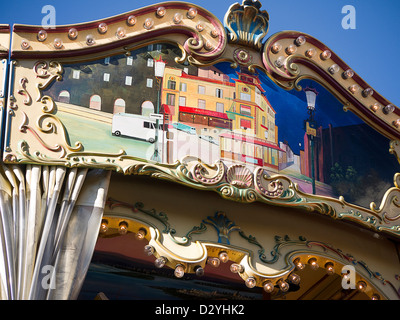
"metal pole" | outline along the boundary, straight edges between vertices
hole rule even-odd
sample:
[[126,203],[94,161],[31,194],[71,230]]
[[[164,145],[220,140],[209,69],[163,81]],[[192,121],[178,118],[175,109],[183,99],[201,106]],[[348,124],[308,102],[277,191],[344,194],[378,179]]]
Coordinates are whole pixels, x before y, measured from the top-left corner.
[[[159,124],[159,120],[157,117],[156,121],[156,125],[155,140],[154,145],[155,143],[155,148],[154,153],[152,157],[152,160],[159,162],[161,161],[159,156],[158,143],[158,136]],[[157,77],[156,76],[157,80],[158,87],[157,94],[157,114],[159,114],[160,106],[160,90],[161,90],[160,86],[161,80]]]

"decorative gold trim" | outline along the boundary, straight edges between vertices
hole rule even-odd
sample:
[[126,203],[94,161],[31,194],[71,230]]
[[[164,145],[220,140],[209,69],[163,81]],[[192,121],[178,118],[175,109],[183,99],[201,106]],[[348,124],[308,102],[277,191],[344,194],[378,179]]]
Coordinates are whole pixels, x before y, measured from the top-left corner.
[[[214,217],[209,217],[203,221],[202,227],[195,227],[186,234],[190,234],[194,230],[198,230],[195,241],[190,237],[177,235],[166,213],[158,213],[155,209],[147,210],[141,202],[133,205],[110,199],[102,220],[106,227],[101,228],[99,236],[106,237],[117,234],[122,222],[127,227],[123,231],[137,234],[142,231],[141,239],[147,239],[146,243],[152,248],[151,254],[157,258],[164,257],[167,266],[174,269],[178,265],[183,265],[186,273],[195,273],[198,267],[202,267],[216,259],[220,260],[220,253],[225,252],[230,263],[236,264],[243,269],[237,274],[246,282],[249,278],[254,280],[254,285],[261,287],[269,280],[273,286],[278,286],[279,281],[289,281],[290,275],[297,270],[299,262],[306,266],[312,257],[320,268],[330,264],[335,268],[332,272],[341,275],[342,268],[349,265],[354,266],[357,273],[355,282],[366,281],[368,289],[364,292],[371,298],[377,291],[382,299],[387,299],[386,292],[392,289],[398,295],[394,286],[391,282],[384,279],[380,273],[372,271],[365,262],[356,260],[353,256],[322,242],[316,241],[309,241],[302,237],[293,240],[287,236],[275,236],[275,247],[271,250],[267,250],[257,241],[256,237],[246,235],[243,230],[227,217],[225,213],[217,212]],[[230,232],[238,232],[240,236],[248,241],[248,247],[238,247],[229,243],[229,236]],[[203,233],[207,228],[203,223],[211,225],[219,234],[220,240],[216,243],[204,237]],[[267,268],[261,267],[260,262],[254,263],[257,256]],[[167,245],[166,237],[173,240],[172,244]],[[157,222],[164,226],[164,231],[160,230]],[[192,255],[187,255],[189,247]],[[217,261],[216,266],[224,261]],[[258,253],[253,249],[258,247]],[[178,237],[185,241],[177,240]]]

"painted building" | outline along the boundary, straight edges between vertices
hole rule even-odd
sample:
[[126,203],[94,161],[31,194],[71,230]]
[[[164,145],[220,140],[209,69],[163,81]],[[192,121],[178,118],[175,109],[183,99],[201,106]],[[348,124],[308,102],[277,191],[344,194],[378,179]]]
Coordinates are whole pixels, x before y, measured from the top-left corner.
[[198,76],[186,74],[182,69],[166,67],[163,82],[162,102],[167,105],[171,113],[172,122],[181,122],[195,127],[200,134],[209,134],[213,129],[217,129],[213,138],[220,141],[220,157],[236,162],[238,161],[252,165],[265,166],[277,173],[278,167],[278,152],[285,152],[278,147],[278,129],[275,123],[276,113],[265,95],[264,90],[261,86],[258,77],[244,72],[237,72],[237,78],[231,79],[216,68],[199,69]]

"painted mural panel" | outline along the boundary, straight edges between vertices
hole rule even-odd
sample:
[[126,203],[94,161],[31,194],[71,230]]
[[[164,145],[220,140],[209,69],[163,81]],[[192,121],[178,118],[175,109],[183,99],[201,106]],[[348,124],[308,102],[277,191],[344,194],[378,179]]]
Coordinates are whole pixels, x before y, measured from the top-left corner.
[[254,74],[239,68],[233,69],[228,62],[200,68],[176,62],[175,58],[180,57],[180,50],[173,45],[160,43],[149,45],[133,51],[126,55],[113,56],[94,61],[63,66],[62,80],[53,83],[43,93],[52,97],[57,103],[57,115],[64,125],[71,141],[80,141],[86,150],[108,153],[117,153],[122,149],[127,154],[144,160],[171,164],[187,156],[197,157],[204,163],[212,164],[221,159],[228,164],[241,163],[250,168],[263,167],[270,176],[277,174],[288,176],[303,192],[333,197],[343,196],[348,201],[367,207],[371,201],[379,202],[385,192],[392,184],[394,172],[398,165],[395,157],[389,154],[389,141],[350,112],[345,112],[342,105],[324,88],[311,80],[302,80],[303,91],[286,91],[277,87],[262,71]]

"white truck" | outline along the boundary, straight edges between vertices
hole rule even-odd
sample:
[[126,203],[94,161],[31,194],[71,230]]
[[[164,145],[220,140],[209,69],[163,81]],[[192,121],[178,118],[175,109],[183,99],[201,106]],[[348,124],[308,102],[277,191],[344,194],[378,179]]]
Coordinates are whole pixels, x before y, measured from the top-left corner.
[[[124,113],[117,113],[113,115],[112,128],[112,134],[116,136],[124,136],[146,141],[152,143],[156,142],[156,136],[157,132],[156,127],[156,117]],[[167,130],[163,124],[163,120],[158,120],[158,141],[162,142],[165,137]],[[157,115],[157,119],[162,119],[162,115]]]

